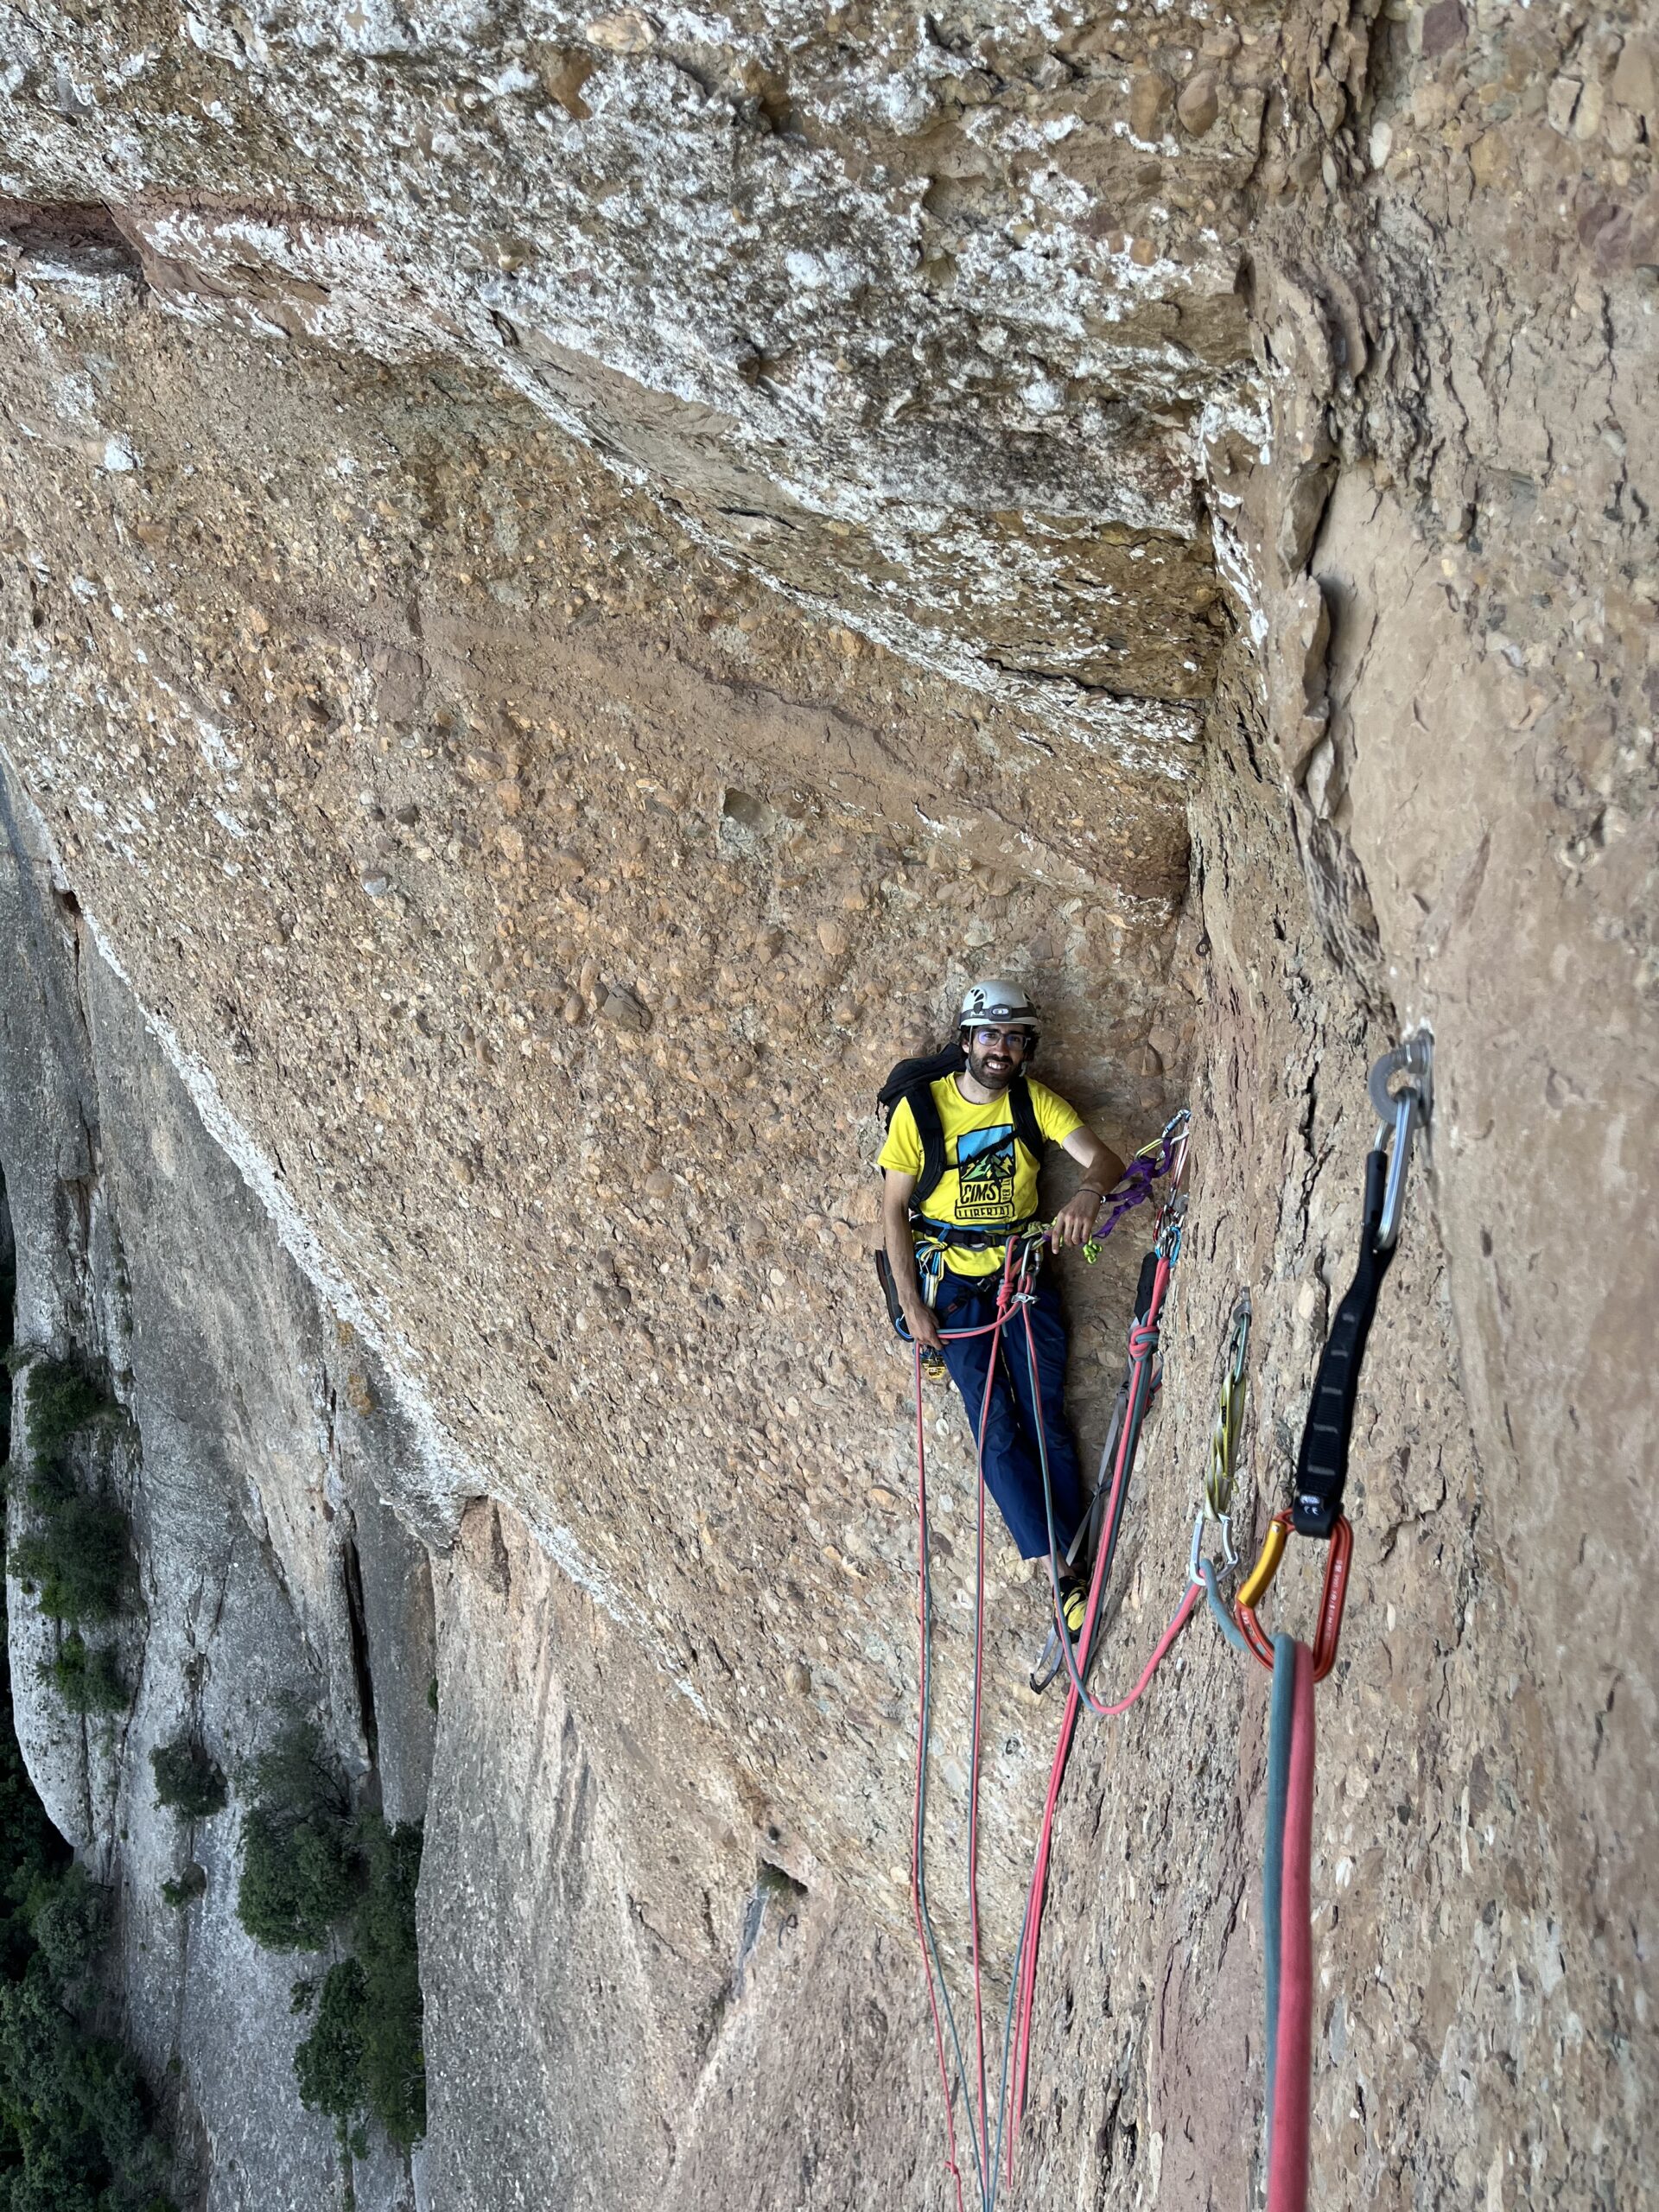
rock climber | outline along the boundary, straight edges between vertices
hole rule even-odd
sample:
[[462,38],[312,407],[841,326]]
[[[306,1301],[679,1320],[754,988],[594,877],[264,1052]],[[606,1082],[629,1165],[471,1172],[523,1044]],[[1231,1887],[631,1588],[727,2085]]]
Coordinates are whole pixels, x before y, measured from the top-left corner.
[[[992,1355],[990,1335],[951,1338],[941,1332],[982,1328],[995,1319],[997,1287],[1009,1236],[1037,1217],[1039,1158],[1048,1145],[1058,1144],[1083,1170],[1077,1187],[1053,1217],[1049,1239],[1055,1249],[1089,1241],[1106,1195],[1123,1175],[1123,1164],[1064,1099],[1027,1074],[1039,1042],[1037,1011],[1018,984],[995,978],[973,984],[960,1004],[957,1067],[936,1074],[940,1061],[900,1064],[880,1096],[893,1109],[879,1163],[884,1171],[884,1241],[892,1287],[909,1332],[924,1352],[943,1357],[976,1431]],[[1049,1539],[1036,1437],[1038,1422],[1021,1331],[1019,1345],[999,1355],[990,1392],[983,1446],[983,1477],[1022,1558],[1046,1555]],[[1077,1458],[1063,1409],[1067,1336],[1054,1281],[1040,1273],[1030,1312],[1058,1545],[1064,1560],[1085,1511]],[[1070,1632],[1080,1633],[1087,1602],[1082,1560],[1062,1574],[1062,1607]],[[917,1234],[928,1257],[918,1275]]]

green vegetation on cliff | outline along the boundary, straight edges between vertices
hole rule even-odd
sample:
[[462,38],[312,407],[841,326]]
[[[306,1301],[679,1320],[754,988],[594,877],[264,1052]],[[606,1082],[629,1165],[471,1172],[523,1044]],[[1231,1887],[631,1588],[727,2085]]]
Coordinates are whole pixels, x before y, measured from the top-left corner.
[[12,1571],[38,1590],[41,1609],[49,1617],[76,1624],[118,1618],[130,1600],[131,1566],[128,1520],[119,1506],[105,1496],[86,1496],[80,1487],[68,1454],[71,1443],[87,1430],[120,1418],[119,1409],[93,1374],[79,1363],[37,1358],[29,1367],[24,1434],[29,1470],[28,1494],[35,1524],[12,1548]]
[[124,1710],[129,1696],[111,1651],[102,1647],[88,1647],[78,1632],[67,1636],[52,1660],[40,1664],[39,1673],[56,1688],[69,1711],[81,1715],[111,1714]]
[[320,1985],[305,1979],[295,1984],[296,2010],[315,2012],[314,2028],[296,2052],[296,2069],[304,2103],[336,2119],[343,2140],[352,2140],[365,2113],[378,2121],[392,2141],[405,2148],[425,2131],[425,2081],[415,1914],[423,1833],[416,1822],[391,1827],[378,1814],[352,1814],[348,1785],[311,1724],[294,1720],[255,1764],[257,1799],[245,1822],[238,1911],[247,1931],[267,1948],[320,1950],[342,1929],[349,1931],[350,1954],[332,1966]]
[[[14,1731],[5,1624],[3,1580],[0,1580],[0,2212],[172,2212],[163,2190],[171,2158],[136,2065],[118,2043],[84,2024],[113,1919],[111,1893],[74,1863],[34,1792]],[[48,1396],[29,1398],[50,1452],[87,1417],[88,1390],[79,1370],[55,1370]],[[0,1338],[10,1350],[14,1281],[7,1250],[0,1254]],[[12,1359],[0,1376],[0,1450],[10,1449]],[[0,1227],[3,1227],[4,1188],[0,1181]]]
[[[119,1505],[102,1491],[89,1494],[71,1457],[71,1446],[88,1432],[123,1419],[120,1409],[92,1370],[82,1362],[37,1357],[28,1362],[22,1452],[11,1462],[9,1501],[22,1481],[30,1525],[9,1548],[10,1571],[36,1593],[41,1611],[70,1628],[55,1656],[39,1669],[72,1712],[86,1716],[124,1711],[130,1699],[111,1650],[86,1644],[80,1626],[114,1622],[130,1608],[134,1586],[128,1517]],[[20,1372],[25,1363],[8,1357],[8,1373]]]
[[238,1898],[238,1914],[249,1935],[266,1948],[320,1950],[359,1899],[362,1878],[348,1783],[313,1725],[292,1720],[255,1764],[256,1800],[243,1828],[243,1865]]
[[0,2205],[8,2212],[169,2212],[163,2190],[171,2158],[137,2067],[120,2044],[83,2024],[112,1919],[110,1894],[73,1863],[33,1793],[11,1725],[10,1686],[0,1637]]
[[227,1801],[227,1788],[223,1770],[199,1741],[188,1737],[181,1737],[152,1751],[150,1756],[157,1803],[190,1820],[210,1817],[223,1809]]

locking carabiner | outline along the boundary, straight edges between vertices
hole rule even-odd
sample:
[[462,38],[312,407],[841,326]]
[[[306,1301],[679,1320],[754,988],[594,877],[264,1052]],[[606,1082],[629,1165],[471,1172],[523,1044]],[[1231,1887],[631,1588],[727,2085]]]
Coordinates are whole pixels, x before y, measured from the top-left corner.
[[[1338,1516],[1330,1534],[1328,1556],[1313,1645],[1313,1681],[1318,1683],[1331,1671],[1338,1655],[1352,1548],[1352,1530],[1345,1516]],[[1234,1609],[1237,1624],[1255,1657],[1271,1672],[1274,1665],[1273,1643],[1257,1620],[1256,1609],[1279,1570],[1293,1525],[1292,1510],[1284,1508],[1272,1517],[1257,1564],[1237,1592]]]

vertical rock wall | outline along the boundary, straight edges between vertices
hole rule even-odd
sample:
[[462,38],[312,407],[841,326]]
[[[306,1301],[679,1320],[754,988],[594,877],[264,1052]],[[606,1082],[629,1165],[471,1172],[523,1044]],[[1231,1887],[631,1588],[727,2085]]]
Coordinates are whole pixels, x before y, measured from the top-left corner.
[[[441,1682],[423,1908],[435,2203],[944,2203],[930,2031],[903,1930],[913,1706],[903,1367],[871,1311],[870,1092],[971,970],[1012,967],[1050,1009],[1046,1071],[1126,1145],[1189,1090],[1198,1119],[1191,1227],[1107,1670],[1132,1674],[1179,1593],[1227,1313],[1247,1287],[1256,1311],[1240,1522],[1258,1536],[1357,1233],[1364,1071],[1404,1024],[1437,1039],[1436,1119],[1361,1398],[1352,1496],[1357,1553],[1343,1657],[1320,1695],[1313,2201],[1322,2205],[1640,2202],[1653,2089],[1644,1866],[1653,1853],[1644,1321],[1653,1300],[1653,27],[1456,2],[1350,11],[16,19],[3,191],[9,565],[2,728],[33,934],[7,997],[19,1064],[5,1173],[17,1220],[25,1331],[131,1375],[150,1610],[133,1753],[181,1711],[204,1598],[247,1578],[208,1681],[249,1745],[297,1683],[365,1763],[369,1742],[341,1569],[353,1526],[375,1686],[376,1764],[389,1806],[422,1802],[429,1557]],[[1262,1680],[1199,1620],[1151,1700],[1082,1742],[1061,1812],[1019,2202],[1245,2203],[1258,2184]],[[281,1976],[238,1980],[245,2031],[268,2055],[257,2098],[214,2067],[232,1843],[207,1839],[209,1941],[162,1969],[133,1904],[134,2020],[159,2068],[177,2042],[216,2203],[319,2186],[327,2143],[291,2126]],[[982,1877],[991,2003],[999,2017],[1054,1715],[1022,1688],[1040,1594],[995,1550]],[[971,1484],[957,1423],[933,1414],[942,1538],[933,1880],[959,2003]],[[1114,1380],[1133,1254],[1071,1282],[1086,1451]],[[112,1861],[114,1810],[138,1826],[133,1754],[92,1788],[38,1718],[36,1759],[63,1820]],[[1306,1620],[1317,1561],[1293,1560],[1275,1608]]]

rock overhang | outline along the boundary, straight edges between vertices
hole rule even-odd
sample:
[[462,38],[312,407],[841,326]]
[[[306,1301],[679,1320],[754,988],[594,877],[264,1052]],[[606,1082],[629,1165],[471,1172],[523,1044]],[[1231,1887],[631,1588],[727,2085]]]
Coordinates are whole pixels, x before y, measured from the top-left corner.
[[442,9],[414,28],[385,10],[206,10],[19,29],[7,86],[16,130],[0,188],[21,201],[102,203],[173,311],[304,335],[384,359],[457,355],[502,378],[672,508],[699,541],[803,602],[1091,743],[1179,765],[1225,629],[1200,495],[1204,408],[1255,383],[1241,271],[1239,194],[1254,165],[1274,23],[1039,18],[1023,8],[859,15],[762,7],[726,14],[554,9],[510,17]]

